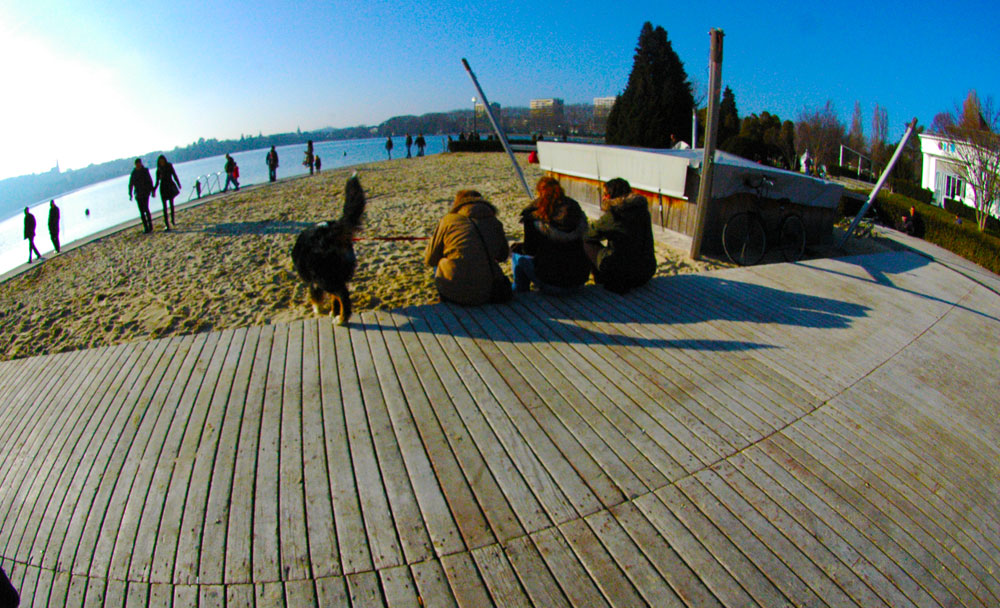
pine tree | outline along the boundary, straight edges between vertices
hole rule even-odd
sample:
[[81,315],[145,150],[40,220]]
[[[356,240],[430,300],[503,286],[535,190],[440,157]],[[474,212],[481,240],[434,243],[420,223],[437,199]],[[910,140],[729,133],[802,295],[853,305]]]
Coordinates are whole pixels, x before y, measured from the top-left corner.
[[729,86],[726,86],[722,96],[719,111],[719,125],[717,139],[721,147],[732,138],[738,136],[740,132],[741,124],[735,100],[735,96]]
[[669,42],[666,31],[660,26],[654,27],[647,21],[643,26],[640,34],[633,65],[626,89],[617,99],[608,117],[606,132],[606,142],[610,144],[657,148],[670,147],[672,134],[680,140],[686,140],[690,131],[691,115],[694,104],[692,89],[682,63]]

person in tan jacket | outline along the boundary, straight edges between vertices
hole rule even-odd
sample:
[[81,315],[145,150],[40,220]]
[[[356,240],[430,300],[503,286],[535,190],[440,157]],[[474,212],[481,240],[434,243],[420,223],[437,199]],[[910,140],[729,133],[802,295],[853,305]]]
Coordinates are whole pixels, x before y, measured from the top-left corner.
[[435,284],[442,299],[465,305],[477,305],[487,303],[490,299],[494,273],[501,273],[498,263],[505,260],[510,252],[502,224],[496,217],[496,208],[475,190],[462,190],[457,193],[451,209],[440,221],[433,237],[425,251],[425,263],[429,266],[436,266]]

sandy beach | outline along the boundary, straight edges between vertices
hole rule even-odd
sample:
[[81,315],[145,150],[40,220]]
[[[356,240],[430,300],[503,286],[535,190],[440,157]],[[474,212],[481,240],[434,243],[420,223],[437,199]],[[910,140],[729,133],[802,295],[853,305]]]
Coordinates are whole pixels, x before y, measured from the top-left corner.
[[[225,195],[177,213],[177,229],[165,233],[158,217],[153,235],[143,235],[140,227],[132,227],[56,256],[0,285],[0,358],[5,360],[147,339],[274,323],[313,316],[302,284],[292,270],[290,251],[298,233],[312,223],[340,216],[343,184],[354,169],[341,169]],[[356,167],[369,199],[360,240],[355,244],[359,263],[352,289],[355,311],[396,308],[438,301],[431,269],[423,266],[423,248],[441,216],[448,210],[457,189],[476,188],[497,206],[510,242],[522,238],[518,213],[528,201],[505,154],[442,154],[428,157],[379,162]],[[686,253],[659,244],[657,252],[659,276],[721,268],[720,262],[687,260]],[[519,158],[530,185],[542,174],[536,165],[527,165],[523,156]],[[386,237],[408,237],[415,240],[380,240]]]

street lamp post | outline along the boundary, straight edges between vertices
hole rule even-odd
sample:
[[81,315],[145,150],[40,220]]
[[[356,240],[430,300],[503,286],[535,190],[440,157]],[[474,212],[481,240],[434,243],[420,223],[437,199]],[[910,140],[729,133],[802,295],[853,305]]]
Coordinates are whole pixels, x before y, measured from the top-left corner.
[[476,110],[476,97],[472,97],[473,111],[473,133],[477,133]]

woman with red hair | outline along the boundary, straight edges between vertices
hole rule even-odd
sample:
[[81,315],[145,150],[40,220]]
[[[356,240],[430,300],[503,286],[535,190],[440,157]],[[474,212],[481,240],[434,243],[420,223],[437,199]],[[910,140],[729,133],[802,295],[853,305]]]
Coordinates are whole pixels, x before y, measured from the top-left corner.
[[583,239],[588,227],[586,216],[576,201],[566,196],[559,182],[553,177],[546,176],[539,179],[536,185],[537,198],[521,213],[521,221],[524,227],[524,241],[512,258],[515,291],[527,291],[533,282],[544,292],[560,294],[583,285],[589,278],[591,267],[583,247]]

